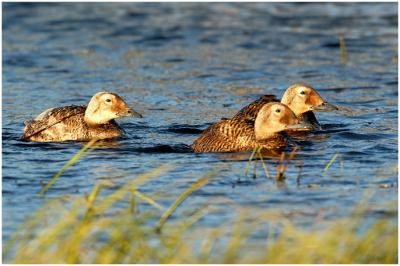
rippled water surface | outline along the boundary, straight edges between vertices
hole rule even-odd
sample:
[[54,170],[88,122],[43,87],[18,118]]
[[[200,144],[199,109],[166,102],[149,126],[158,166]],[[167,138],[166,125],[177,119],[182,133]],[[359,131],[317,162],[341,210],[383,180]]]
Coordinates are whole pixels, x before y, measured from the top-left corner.
[[[205,217],[197,226],[212,226],[234,215],[232,208],[224,206],[221,197],[252,209],[281,209],[294,223],[306,226],[322,215],[327,222],[346,215],[368,194],[373,194],[367,219],[387,215],[393,219],[398,216],[389,209],[397,199],[397,140],[398,130],[397,3],[371,4],[315,4],[263,3],[253,4],[149,3],[23,4],[5,3],[3,7],[3,15],[2,154],[3,239],[7,239],[22,221],[49,198],[69,194],[81,195],[91,190],[96,182],[107,179],[119,184],[164,163],[176,165],[173,170],[146,184],[142,190],[155,196],[163,205],[168,206],[185,188],[209,171],[217,169],[218,173],[210,183],[195,193],[185,202],[185,206],[193,209],[209,204],[220,205],[220,210]],[[288,166],[286,182],[279,183],[265,177],[262,167],[258,164],[257,179],[244,176],[249,154],[194,154],[186,148],[207,126],[223,117],[229,117],[242,107],[263,94],[282,95],[286,87],[296,82],[306,82],[316,87],[323,97],[343,108],[335,113],[317,113],[324,131],[311,133],[308,139],[300,142],[301,150]],[[79,143],[31,143],[19,141],[24,121],[32,118],[47,108],[73,104],[86,104],[94,93],[105,90],[119,93],[136,110],[145,114],[143,119],[124,119],[119,121],[126,131],[125,137],[95,150],[64,173],[44,197],[37,196],[37,191],[83,146]],[[340,61],[339,36],[344,36],[347,52],[347,63]],[[278,159],[266,159],[273,175]],[[327,172],[322,172],[325,166],[335,154],[339,154]]]

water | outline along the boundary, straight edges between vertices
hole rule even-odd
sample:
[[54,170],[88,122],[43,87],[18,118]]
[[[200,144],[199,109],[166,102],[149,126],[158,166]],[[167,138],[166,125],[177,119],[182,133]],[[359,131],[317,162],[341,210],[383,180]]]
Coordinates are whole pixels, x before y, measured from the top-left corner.
[[[97,182],[106,178],[119,185],[164,163],[172,163],[176,168],[143,186],[142,191],[155,196],[163,206],[168,206],[181,192],[206,173],[214,169],[220,171],[210,183],[192,195],[183,205],[191,210],[209,204],[218,205],[220,209],[201,220],[198,226],[213,226],[234,216],[232,208],[219,199],[223,198],[256,212],[261,209],[279,209],[295,223],[308,227],[321,213],[327,222],[346,216],[366,195],[373,194],[367,218],[374,219],[383,215],[396,220],[397,214],[390,211],[397,201],[398,72],[397,65],[397,3],[340,3],[313,4],[285,3],[220,3],[216,4],[186,3],[107,3],[27,4],[3,3],[3,85],[2,103],[3,171],[3,239],[7,239],[22,221],[50,198],[68,194],[81,195],[90,191]],[[316,114],[325,130],[308,135],[310,139],[300,143],[302,149],[289,165],[286,181],[282,184],[266,179],[260,164],[256,179],[244,177],[248,154],[193,154],[184,145],[192,142],[204,128],[223,117],[229,117],[242,107],[263,94],[282,95],[286,87],[297,82],[306,82],[313,85],[328,101],[343,107],[341,112]],[[103,90],[119,93],[136,110],[144,114],[144,119],[126,119],[118,121],[127,132],[122,139],[92,152],[62,175],[44,198],[37,196],[37,192],[66,161],[82,147],[82,143],[29,143],[19,141],[24,122],[47,108],[72,104],[86,104],[92,95]],[[339,38],[342,34],[345,39],[347,50],[347,64],[340,64]],[[338,156],[327,172],[321,171],[337,152]],[[273,174],[277,159],[268,159],[267,162]],[[174,218],[183,214],[180,208]]]

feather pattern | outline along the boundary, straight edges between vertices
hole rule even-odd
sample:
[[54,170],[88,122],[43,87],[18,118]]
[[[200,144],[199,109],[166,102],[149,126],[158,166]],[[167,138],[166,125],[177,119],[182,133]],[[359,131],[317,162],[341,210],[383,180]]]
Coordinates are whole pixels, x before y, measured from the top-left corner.
[[256,140],[254,132],[254,122],[248,121],[242,121],[230,119],[221,119],[220,121],[208,127],[199,138],[194,141],[191,147],[195,152],[231,152],[248,151],[260,146],[267,149],[279,148],[286,145],[286,139],[281,134],[277,134],[274,137],[267,140],[259,141]]
[[73,140],[78,141],[88,141],[95,138],[100,139],[106,139],[119,137],[124,132],[113,119],[128,116],[142,117],[142,115],[131,109],[121,97],[115,93],[103,92],[98,92],[92,97],[87,106],[78,106],[74,105],[49,109],[41,113],[33,120],[25,122],[24,133],[22,137],[23,140],[36,141],[40,142]]
[[45,111],[32,120],[25,122],[24,134],[23,134],[22,139],[36,141],[61,141],[68,140],[87,141],[95,137],[99,139],[112,138],[120,136],[123,131],[113,119],[108,123],[90,127],[84,120],[86,106],[76,106],[75,105],[62,107],[49,109]]
[[260,109],[266,104],[272,102],[279,102],[275,95],[263,95],[258,99],[254,101],[248,105],[242,108],[231,120],[240,121],[240,120],[253,121],[254,124],[254,122]]

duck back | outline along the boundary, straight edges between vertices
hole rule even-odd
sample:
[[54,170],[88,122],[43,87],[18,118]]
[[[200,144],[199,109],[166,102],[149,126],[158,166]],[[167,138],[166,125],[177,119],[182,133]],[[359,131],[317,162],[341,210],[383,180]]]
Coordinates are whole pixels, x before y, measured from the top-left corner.
[[120,127],[112,119],[109,123],[93,127],[91,127],[85,122],[84,118],[86,106],[65,106],[67,107],[52,108],[45,111],[40,114],[33,120],[25,122],[24,134],[23,134],[22,139],[26,140],[47,142],[45,141],[63,141],[70,140],[87,141],[93,138],[104,139],[117,137],[121,135],[122,131]]
[[254,122],[244,120],[222,119],[220,121],[208,127],[199,138],[194,141],[191,147],[195,152],[233,152],[248,151],[260,146],[264,148],[271,149],[278,148],[286,145],[285,139],[278,134],[276,138],[272,138],[264,141],[258,141],[255,139],[254,128]]
[[233,120],[240,120],[253,121],[254,124],[254,122],[260,109],[266,104],[272,102],[279,102],[279,100],[273,95],[263,95],[258,99],[254,101],[248,105],[242,108],[232,119]]

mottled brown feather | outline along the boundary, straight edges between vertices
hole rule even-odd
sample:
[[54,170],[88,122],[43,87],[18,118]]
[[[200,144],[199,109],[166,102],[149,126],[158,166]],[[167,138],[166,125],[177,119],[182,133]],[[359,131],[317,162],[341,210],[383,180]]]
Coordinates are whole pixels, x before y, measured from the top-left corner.
[[37,118],[29,121],[24,122],[25,126],[24,132],[23,139],[27,139],[34,135],[38,134],[43,131],[63,121],[68,118],[76,115],[85,113],[86,107],[84,106],[77,106],[71,105],[73,106],[69,106],[49,109],[40,114]]
[[22,139],[36,141],[59,141],[70,140],[87,141],[95,137],[99,139],[103,139],[121,136],[122,130],[113,119],[109,123],[100,125],[90,128],[84,120],[86,106],[66,106],[57,108],[50,109],[40,114],[36,119],[25,122],[24,134],[23,134]]
[[191,147],[195,152],[231,152],[248,151],[260,146],[267,149],[279,148],[286,145],[286,139],[280,134],[278,134],[274,137],[264,141],[258,141],[255,139],[254,128],[254,122],[229,119],[221,119],[220,121],[208,127],[199,138],[194,141]]
[[248,105],[242,108],[232,119],[233,120],[244,120],[253,121],[254,124],[254,122],[260,109],[266,104],[272,102],[279,102],[275,95],[263,95],[258,99],[254,101]]

